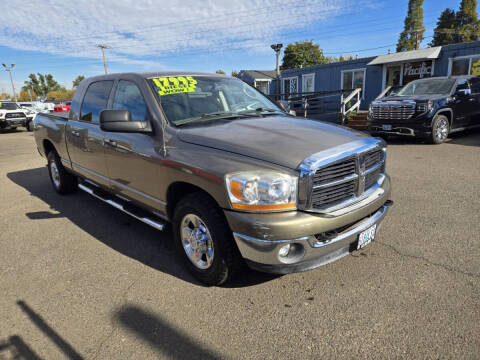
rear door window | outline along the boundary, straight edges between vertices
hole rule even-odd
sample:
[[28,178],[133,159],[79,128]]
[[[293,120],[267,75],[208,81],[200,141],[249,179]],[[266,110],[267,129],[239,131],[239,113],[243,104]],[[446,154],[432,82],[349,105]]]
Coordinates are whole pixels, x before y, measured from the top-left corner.
[[99,115],[102,110],[106,109],[110,93],[113,85],[113,81],[109,80],[107,81],[100,81],[90,84],[86,92],[81,108],[80,120],[90,122],[97,124],[99,123]]
[[118,84],[112,108],[119,110],[129,110],[131,114],[132,121],[144,121],[146,118],[146,105],[140,90],[136,84],[130,81],[120,80]]

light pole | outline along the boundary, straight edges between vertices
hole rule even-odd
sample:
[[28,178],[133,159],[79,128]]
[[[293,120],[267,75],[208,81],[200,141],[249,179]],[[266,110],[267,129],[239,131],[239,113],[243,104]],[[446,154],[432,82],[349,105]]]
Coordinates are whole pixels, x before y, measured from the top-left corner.
[[105,49],[109,48],[108,47],[107,45],[103,44],[99,44],[97,45],[100,49],[101,47],[103,60],[104,66],[105,74],[107,74],[107,68],[105,54]]
[[10,76],[11,83],[13,92],[13,96],[16,103],[17,100],[14,85],[12,75],[12,69],[14,68],[15,64],[11,64],[11,66],[7,66],[6,64],[2,63],[2,64],[7,72],[9,72]]
[[283,47],[283,44],[279,43],[281,44],[272,44],[271,47],[275,52],[276,56],[276,68],[277,88],[277,94],[280,99],[280,91],[281,87],[280,80],[280,75],[279,60],[281,48]]

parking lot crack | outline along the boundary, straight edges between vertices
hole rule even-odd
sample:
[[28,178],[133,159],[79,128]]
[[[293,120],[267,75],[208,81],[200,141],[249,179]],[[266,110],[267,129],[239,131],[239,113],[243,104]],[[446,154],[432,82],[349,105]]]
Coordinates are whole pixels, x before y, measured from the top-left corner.
[[409,258],[426,262],[430,265],[442,268],[447,271],[460,274],[467,276],[476,278],[480,278],[480,275],[461,270],[445,264],[432,262],[432,261],[424,257],[405,253],[399,250],[395,246],[388,244],[382,242],[376,241],[376,243],[389,248],[402,257]]

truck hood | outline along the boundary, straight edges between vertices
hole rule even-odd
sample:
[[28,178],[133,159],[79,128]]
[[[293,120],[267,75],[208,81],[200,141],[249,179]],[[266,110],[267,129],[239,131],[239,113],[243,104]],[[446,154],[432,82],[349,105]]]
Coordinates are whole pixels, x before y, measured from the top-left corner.
[[434,100],[447,97],[450,95],[442,94],[428,94],[426,95],[422,95],[400,96],[390,96],[384,97],[375,101],[375,102],[392,101],[401,101],[406,100],[423,101]]
[[198,145],[205,146],[251,157],[294,169],[298,167],[302,161],[310,155],[318,152],[355,141],[368,136],[368,135],[340,126],[319,121],[285,116],[266,116],[268,117],[243,118],[232,120],[218,120],[208,123],[193,125],[179,130],[179,137],[182,141]]

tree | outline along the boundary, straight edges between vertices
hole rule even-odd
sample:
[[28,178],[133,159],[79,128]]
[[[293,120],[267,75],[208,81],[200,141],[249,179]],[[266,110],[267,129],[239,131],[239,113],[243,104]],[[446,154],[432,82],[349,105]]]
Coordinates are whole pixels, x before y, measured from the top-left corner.
[[460,9],[456,15],[457,30],[456,41],[459,42],[467,42],[476,41],[480,36],[480,31],[478,17],[476,9],[477,5],[477,0],[462,0],[460,5]]
[[72,100],[75,91],[74,89],[68,90],[62,87],[60,89],[48,92],[47,97],[47,99],[54,100],[64,101],[68,100]]
[[456,38],[455,33],[457,25],[456,20],[456,15],[454,10],[448,8],[443,11],[438,19],[436,28],[434,29],[434,33],[433,40],[428,44],[431,46],[439,46],[456,43]]
[[32,96],[30,99],[30,95],[28,91],[26,90],[21,90],[19,95],[17,95],[18,102],[19,101],[29,101],[32,99],[33,101],[37,100],[37,95],[33,92],[31,90],[31,94]]
[[216,70],[217,75],[218,74],[222,74],[225,75],[225,72],[223,70],[219,69],[220,70]]
[[0,100],[10,100],[11,98],[11,97],[8,93],[2,92],[4,93],[0,93]]
[[231,72],[231,76],[234,77],[238,77],[239,73],[235,70],[232,70]]
[[356,57],[352,55],[341,55],[337,58],[338,57],[327,57],[328,63],[340,62],[345,61],[354,60]]
[[24,82],[25,85],[22,88],[22,90],[26,90],[30,89],[38,95],[46,96],[49,91],[55,91],[60,89],[61,87],[58,82],[54,80],[53,75],[49,74],[44,75],[37,72],[38,80],[36,75],[32,73],[28,76],[30,80]]
[[79,85],[81,81],[85,79],[85,76],[81,75],[78,75],[76,79],[72,82],[73,86],[73,88],[75,88]]
[[282,70],[286,69],[307,67],[315,65],[328,63],[328,58],[323,55],[323,51],[318,44],[315,44],[311,41],[305,41],[303,42],[295,42],[295,44],[288,44],[285,49],[281,67]]
[[409,0],[408,11],[407,15],[404,22],[404,29],[401,33],[399,39],[397,43],[397,52],[419,49],[419,44],[423,41],[423,34],[425,30],[423,22],[423,4],[424,0]]

